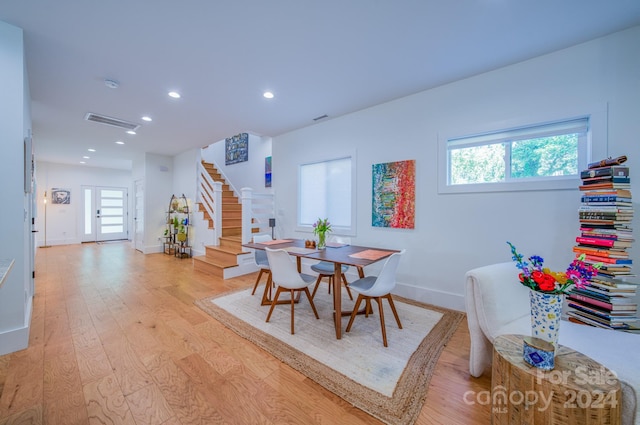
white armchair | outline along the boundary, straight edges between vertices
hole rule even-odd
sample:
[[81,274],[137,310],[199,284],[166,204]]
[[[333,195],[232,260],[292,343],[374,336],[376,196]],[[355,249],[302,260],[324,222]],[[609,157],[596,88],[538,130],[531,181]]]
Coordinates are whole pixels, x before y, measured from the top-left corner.
[[[490,367],[492,359],[493,341],[498,335],[509,334],[517,334],[530,335],[531,329],[530,318],[529,289],[520,284],[517,277],[518,271],[513,262],[507,262],[480,267],[466,272],[465,302],[471,342],[469,371],[472,376],[479,377]],[[604,329],[561,321],[559,343],[587,355],[616,373],[622,385],[622,423],[626,425],[640,425],[640,415],[637,408],[640,391],[640,369],[637,364],[637,358],[640,351],[640,335]]]

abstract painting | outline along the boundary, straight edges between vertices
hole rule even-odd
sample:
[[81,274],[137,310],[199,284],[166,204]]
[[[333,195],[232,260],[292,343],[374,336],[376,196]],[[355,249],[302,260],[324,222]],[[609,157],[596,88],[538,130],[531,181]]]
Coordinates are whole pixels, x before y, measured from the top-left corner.
[[248,133],[242,133],[225,139],[225,165],[229,165],[237,163],[242,162],[248,161]]
[[372,169],[372,227],[384,227],[413,229],[415,225],[415,159],[396,162],[373,164]]
[[265,158],[265,187],[272,187],[271,180],[272,176],[272,172],[271,163],[272,157],[270,156]]

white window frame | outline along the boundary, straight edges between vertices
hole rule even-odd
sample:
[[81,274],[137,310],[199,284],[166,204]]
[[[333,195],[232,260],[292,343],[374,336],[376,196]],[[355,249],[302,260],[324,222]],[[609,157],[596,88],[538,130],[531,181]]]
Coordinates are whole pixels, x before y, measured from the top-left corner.
[[[355,236],[356,222],[356,177],[356,157],[355,152],[345,153],[346,154],[306,161],[298,165],[298,188],[296,220],[296,231],[313,233],[313,223],[301,223],[301,216],[302,200],[301,191],[306,190],[302,186],[301,171],[303,166],[314,164],[333,161],[343,159],[350,159],[351,163],[350,209],[350,224],[347,226],[338,226],[332,223],[332,233],[335,234],[349,236]],[[330,222],[332,217],[328,217]],[[317,218],[326,218],[318,216]]]
[[[588,163],[594,158],[605,158],[607,154],[607,122],[606,105],[599,105],[590,107],[586,112],[573,114],[563,117],[536,117],[513,119],[504,121],[499,124],[480,125],[467,132],[443,131],[438,134],[438,194],[521,191],[552,190],[563,190],[576,189],[580,184],[580,171],[586,168]],[[449,184],[449,141],[462,139],[466,137],[477,137],[479,141],[481,135],[495,134],[504,131],[551,123],[568,121],[587,117],[589,121],[589,130],[585,139],[579,142],[578,171],[576,175],[543,177],[527,179],[510,179],[500,182],[461,184]]]

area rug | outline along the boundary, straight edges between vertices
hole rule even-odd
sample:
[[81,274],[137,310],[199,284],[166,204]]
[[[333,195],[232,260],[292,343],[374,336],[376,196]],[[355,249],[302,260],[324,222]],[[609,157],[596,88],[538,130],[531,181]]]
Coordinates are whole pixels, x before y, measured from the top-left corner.
[[[269,323],[265,322],[269,307],[260,305],[260,295],[251,296],[248,289],[197,300],[196,305],[239,335],[254,343],[343,399],[387,424],[400,425],[414,424],[424,403],[430,379],[440,354],[463,317],[462,313],[427,305],[398,297],[393,297],[404,329],[398,328],[388,304],[384,301],[388,348],[383,347],[377,304],[373,303],[375,313],[368,317],[358,315],[349,333],[344,332],[349,317],[343,317],[343,338],[336,340],[332,316],[332,296],[320,289],[313,300],[321,320],[316,319],[304,295],[295,308],[295,335],[290,335],[290,305],[280,305],[276,307]],[[344,294],[343,309],[347,310],[353,308],[353,302]]]

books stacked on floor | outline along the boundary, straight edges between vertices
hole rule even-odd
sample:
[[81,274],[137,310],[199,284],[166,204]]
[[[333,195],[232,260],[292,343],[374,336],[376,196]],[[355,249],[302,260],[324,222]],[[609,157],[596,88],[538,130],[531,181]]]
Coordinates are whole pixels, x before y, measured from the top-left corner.
[[588,169],[581,172],[582,183],[579,187],[582,193],[579,211],[580,233],[573,248],[576,256],[584,254],[586,263],[600,264],[597,276],[583,289],[573,289],[567,297],[566,311],[569,320],[604,328],[625,330],[635,327],[637,319],[637,284],[628,280],[634,276],[632,269],[632,261],[627,250],[631,247],[634,241],[632,228],[633,212],[629,167],[618,164],[603,165],[603,161],[589,164]]
[[636,299],[638,283],[626,282],[622,279],[594,277],[585,288],[579,289],[574,287],[567,296],[567,315],[570,321],[578,322],[609,329],[624,330],[635,328],[638,320]]

